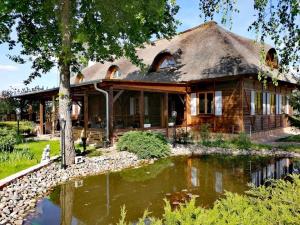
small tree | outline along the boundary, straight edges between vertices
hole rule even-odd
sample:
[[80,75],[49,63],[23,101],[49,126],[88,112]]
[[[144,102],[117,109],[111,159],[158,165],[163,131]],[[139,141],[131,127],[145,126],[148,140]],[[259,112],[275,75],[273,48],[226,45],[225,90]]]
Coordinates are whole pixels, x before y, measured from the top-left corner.
[[[11,49],[18,43],[23,47],[20,55],[11,57],[15,62],[25,63],[24,55],[33,62],[32,67],[34,72],[30,74],[26,84],[36,77],[47,72],[53,67],[57,66],[60,71],[59,96],[59,111],[60,117],[66,120],[65,140],[66,146],[66,161],[67,165],[73,164],[75,154],[73,141],[70,109],[71,105],[70,92],[70,73],[79,71],[82,60],[102,61],[113,60],[122,56],[128,57],[134,64],[143,65],[134,52],[137,47],[141,47],[154,36],[158,38],[174,36],[177,23],[173,16],[179,11],[173,0],[153,0],[149,1],[131,0],[124,1],[116,0],[102,1],[80,0],[1,0],[0,5],[0,43],[8,42]],[[17,39],[13,40],[11,34],[16,27]]]

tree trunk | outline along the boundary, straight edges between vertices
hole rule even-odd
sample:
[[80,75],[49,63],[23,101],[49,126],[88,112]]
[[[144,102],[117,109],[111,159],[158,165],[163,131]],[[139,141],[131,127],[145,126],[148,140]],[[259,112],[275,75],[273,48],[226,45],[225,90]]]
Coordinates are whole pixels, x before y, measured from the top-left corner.
[[64,137],[65,143],[65,162],[67,166],[74,164],[75,158],[75,151],[73,138],[72,127],[71,113],[72,101],[70,97],[70,71],[72,54],[71,53],[71,4],[70,0],[61,0],[61,23],[62,47],[62,52],[59,59],[60,69],[60,74],[59,97],[59,109],[60,119],[64,119],[66,123],[65,128],[64,136],[61,130],[61,144]]
[[72,181],[61,186],[60,197],[61,216],[61,225],[70,225],[72,224],[73,212],[74,192],[75,192],[74,188],[74,184]]

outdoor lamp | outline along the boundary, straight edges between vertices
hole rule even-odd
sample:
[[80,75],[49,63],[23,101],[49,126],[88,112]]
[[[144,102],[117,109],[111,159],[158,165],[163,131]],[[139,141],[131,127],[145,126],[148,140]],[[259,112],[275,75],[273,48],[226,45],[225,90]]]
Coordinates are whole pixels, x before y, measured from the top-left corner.
[[15,112],[16,110],[17,124],[17,133],[19,136],[19,122],[21,118],[21,109],[20,108],[16,108]]

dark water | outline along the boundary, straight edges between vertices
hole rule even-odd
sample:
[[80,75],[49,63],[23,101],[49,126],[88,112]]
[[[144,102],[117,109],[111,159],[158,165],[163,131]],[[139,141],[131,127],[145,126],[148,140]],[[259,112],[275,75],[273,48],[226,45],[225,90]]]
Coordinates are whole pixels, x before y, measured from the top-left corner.
[[88,177],[56,187],[49,197],[40,201],[36,209],[36,212],[29,216],[26,224],[59,225],[77,225],[114,224],[119,221],[120,215],[120,208],[125,204],[127,212],[127,219],[130,221],[136,221],[143,213],[145,209],[149,209],[154,216],[161,216],[164,204],[163,199],[166,198],[171,201],[174,207],[179,203],[189,199],[192,194],[197,196],[196,204],[206,207],[211,207],[215,200],[223,196],[225,190],[238,193],[242,193],[250,188],[248,186],[249,181],[256,185],[261,185],[267,178],[281,178],[286,174],[299,170],[300,162],[294,159],[283,158],[279,159],[270,158],[252,157],[212,156],[202,156],[200,157],[177,157],[158,161],[152,165],[147,166],[136,169],[130,169],[120,172]]

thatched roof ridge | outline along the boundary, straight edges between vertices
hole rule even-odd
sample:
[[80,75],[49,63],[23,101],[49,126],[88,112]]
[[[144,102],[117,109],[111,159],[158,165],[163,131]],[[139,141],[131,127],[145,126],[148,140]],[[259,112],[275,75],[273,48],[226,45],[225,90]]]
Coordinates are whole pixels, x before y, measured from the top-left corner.
[[[136,81],[168,82],[186,82],[190,81],[239,75],[257,74],[260,69],[270,74],[275,73],[265,66],[261,67],[260,59],[259,55],[262,48],[260,44],[256,43],[252,40],[238,35],[226,30],[214,22],[208,22],[178,34],[170,40],[164,39],[159,40],[147,45],[143,48],[137,50],[137,54],[150,69],[153,61],[157,55],[162,53],[167,52],[173,55],[176,61],[176,67],[158,72],[142,72],[138,67],[134,65],[126,58],[121,58],[113,62],[97,63],[92,66],[85,68],[82,72],[84,76],[83,81],[88,81],[107,78],[107,72],[112,65],[119,66],[122,76],[119,78],[123,80]],[[262,46],[266,52],[273,47],[267,45]],[[289,78],[281,77],[279,79],[292,82]],[[76,82],[73,77],[72,82]]]

